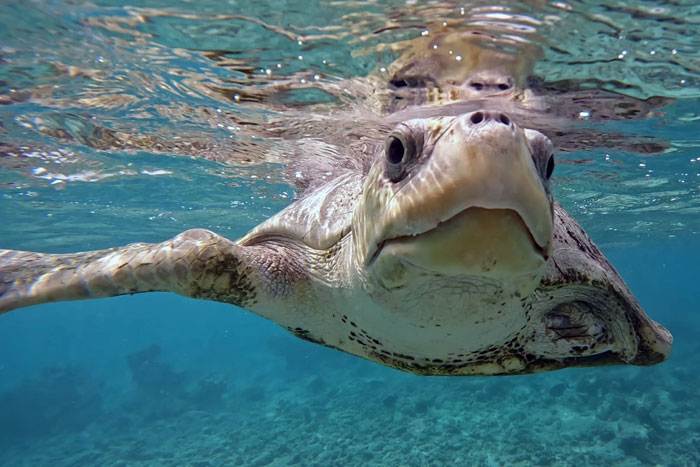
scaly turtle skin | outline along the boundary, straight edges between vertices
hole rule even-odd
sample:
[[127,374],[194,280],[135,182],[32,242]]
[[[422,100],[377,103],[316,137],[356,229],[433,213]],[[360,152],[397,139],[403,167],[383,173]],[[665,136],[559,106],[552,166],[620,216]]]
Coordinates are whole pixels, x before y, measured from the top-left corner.
[[[563,208],[552,199],[549,182],[554,165],[551,142],[538,131],[521,129],[504,113],[480,110],[460,116],[408,120],[386,135],[386,145],[367,152],[365,160],[347,164],[304,193],[303,197],[235,242],[204,230],[189,230],[161,244],[135,244],[107,250],[61,255],[4,250],[0,252],[0,312],[44,302],[113,296],[152,291],[169,291],[190,297],[232,303],[275,321],[297,336],[396,368],[423,375],[519,374],[575,366],[614,364],[652,365],[666,359],[673,341],[669,332],[647,317],[610,263]],[[318,170],[308,158],[309,172]]]

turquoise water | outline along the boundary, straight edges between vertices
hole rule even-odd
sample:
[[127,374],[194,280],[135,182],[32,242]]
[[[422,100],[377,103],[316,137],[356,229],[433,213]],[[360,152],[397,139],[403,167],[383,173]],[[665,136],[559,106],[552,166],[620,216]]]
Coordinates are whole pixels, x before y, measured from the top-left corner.
[[[700,458],[697,286],[698,268],[700,121],[697,112],[700,93],[700,10],[692,4],[569,4],[511,5],[511,12],[533,19],[478,18],[471,5],[441,5],[281,2],[246,6],[235,2],[82,2],[38,1],[0,3],[0,248],[58,252],[98,249],[138,241],[161,241],[189,228],[204,227],[235,239],[292,201],[295,192],[282,175],[289,146],[304,132],[335,137],[334,128],[301,124],[331,110],[369,106],[368,102],[300,90],[278,101],[245,102],[234,98],[276,81],[312,79],[330,83],[370,75],[399,56],[389,45],[414,38],[440,20],[459,21],[461,8],[492,30],[515,34],[540,51],[533,60],[534,73],[553,88],[604,90],[639,99],[657,96],[676,100],[644,119],[575,120],[568,129],[617,135],[559,155],[553,190],[615,265],[650,316],[665,325],[676,338],[670,360],[658,366],[579,369],[516,377],[420,378],[298,340],[271,323],[235,307],[159,294],[44,305],[0,315],[0,464],[9,465],[698,465]],[[663,151],[631,150],[629,141],[658,145]],[[271,135],[264,128],[280,121],[289,132]]]

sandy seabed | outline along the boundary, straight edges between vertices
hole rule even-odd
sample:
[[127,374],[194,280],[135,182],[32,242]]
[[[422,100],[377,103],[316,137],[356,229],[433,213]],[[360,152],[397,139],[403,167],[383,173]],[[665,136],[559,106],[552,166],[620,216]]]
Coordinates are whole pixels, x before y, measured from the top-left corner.
[[[56,431],[29,431],[1,442],[0,463],[7,466],[55,466],[72,465],[133,466],[137,465],[190,466],[244,465],[395,466],[454,465],[666,465],[687,466],[700,464],[700,380],[698,372],[672,361],[653,368],[614,367],[570,370],[529,376],[490,378],[427,378],[408,375],[326,349],[312,349],[312,363],[296,347],[309,345],[290,341],[286,359],[277,360],[277,364],[250,370],[243,378],[233,376],[200,378],[170,369],[167,354],[136,355],[131,377],[134,383],[129,391],[112,395],[109,388],[101,388],[102,399],[107,399],[86,423],[62,426],[70,415],[36,421],[57,424]],[[145,381],[137,376],[139,371],[158,377]],[[73,413],[80,412],[80,401],[55,401],[74,404]]]

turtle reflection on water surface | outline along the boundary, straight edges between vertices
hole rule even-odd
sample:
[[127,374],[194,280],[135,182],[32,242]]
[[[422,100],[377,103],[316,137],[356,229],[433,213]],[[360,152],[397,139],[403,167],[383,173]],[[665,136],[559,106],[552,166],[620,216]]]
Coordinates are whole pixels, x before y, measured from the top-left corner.
[[[239,89],[213,88],[228,99],[244,101],[247,105],[288,110],[303,108],[310,104],[296,101],[294,93],[311,87],[348,104],[350,113],[344,117],[355,121],[367,118],[366,113],[357,113],[357,107],[366,107],[370,114],[383,116],[385,121],[398,122],[413,118],[458,115],[486,108],[504,113],[523,126],[541,131],[552,140],[557,151],[582,151],[597,147],[646,154],[658,154],[668,148],[667,142],[649,135],[620,134],[608,129],[581,128],[582,120],[588,123],[643,119],[661,115],[660,109],[674,101],[664,97],[650,97],[643,100],[609,91],[590,88],[593,83],[570,80],[547,82],[535,74],[534,66],[543,53],[540,47],[527,41],[511,44],[509,40],[478,30],[451,29],[440,26],[428,34],[390,45],[399,55],[392,63],[367,76],[341,80],[325,79],[318,80],[299,72],[288,79],[274,80],[264,86],[245,86]],[[301,132],[287,121],[274,128],[262,126],[261,133],[287,137]],[[304,133],[325,138],[308,125],[298,121]]]

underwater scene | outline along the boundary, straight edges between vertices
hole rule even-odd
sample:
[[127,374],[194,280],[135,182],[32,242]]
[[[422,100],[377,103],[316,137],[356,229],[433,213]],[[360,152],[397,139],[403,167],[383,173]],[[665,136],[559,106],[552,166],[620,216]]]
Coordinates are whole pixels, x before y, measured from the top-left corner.
[[[461,2],[445,1],[29,0],[0,2],[0,249],[50,253],[51,257],[0,250],[0,465],[5,466],[589,466],[700,466],[700,286],[700,6],[691,1],[581,1]],[[454,234],[449,188],[477,185],[464,212],[511,209],[517,219],[503,223],[486,215],[473,234]],[[203,259],[204,276],[185,289],[182,274],[173,255],[178,249]],[[436,282],[421,282],[435,264],[445,276],[467,267],[472,280],[430,291]],[[460,173],[449,157],[453,150],[491,163],[479,176]],[[484,311],[472,325],[444,311],[455,306]],[[370,297],[380,297],[391,318],[377,318]],[[288,214],[247,234],[286,207]],[[570,213],[603,254],[590,243],[565,213]],[[72,254],[137,244],[109,253]],[[218,251],[196,249],[213,237]],[[460,259],[478,258],[477,273]],[[493,284],[514,294],[492,296]],[[536,315],[546,322],[542,331],[529,318]],[[438,158],[449,185],[433,168]],[[463,355],[447,351],[459,339]],[[245,255],[260,251],[262,266]]]

